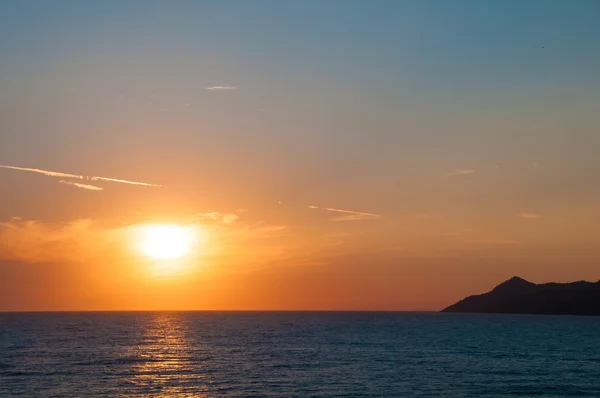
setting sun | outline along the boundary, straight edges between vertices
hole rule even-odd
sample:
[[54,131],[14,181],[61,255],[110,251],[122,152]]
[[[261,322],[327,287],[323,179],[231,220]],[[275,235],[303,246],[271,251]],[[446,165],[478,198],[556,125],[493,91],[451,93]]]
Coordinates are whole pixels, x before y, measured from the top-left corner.
[[146,256],[158,259],[167,259],[183,257],[190,252],[193,238],[191,232],[182,226],[172,225],[149,225],[144,227],[141,231],[139,246],[141,252]]

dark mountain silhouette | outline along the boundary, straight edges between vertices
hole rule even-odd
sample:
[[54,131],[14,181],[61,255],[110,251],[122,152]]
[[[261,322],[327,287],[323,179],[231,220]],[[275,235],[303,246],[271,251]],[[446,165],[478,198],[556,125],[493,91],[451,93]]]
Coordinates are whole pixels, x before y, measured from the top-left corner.
[[441,312],[487,313],[538,314],[567,315],[593,315],[600,316],[600,281],[595,283],[583,281],[568,283],[556,283],[536,284],[518,277],[514,277],[497,286],[488,293],[470,296],[446,308]]

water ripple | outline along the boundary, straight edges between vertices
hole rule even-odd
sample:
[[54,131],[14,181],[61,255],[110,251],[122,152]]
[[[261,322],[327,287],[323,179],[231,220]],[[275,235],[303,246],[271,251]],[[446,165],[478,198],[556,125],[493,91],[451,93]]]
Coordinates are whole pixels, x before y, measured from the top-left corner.
[[439,397],[484,396],[600,396],[600,318],[497,316],[418,313],[93,313],[55,314],[0,314],[0,396],[79,397],[83,396],[180,397],[287,397],[291,396],[390,397],[413,396]]

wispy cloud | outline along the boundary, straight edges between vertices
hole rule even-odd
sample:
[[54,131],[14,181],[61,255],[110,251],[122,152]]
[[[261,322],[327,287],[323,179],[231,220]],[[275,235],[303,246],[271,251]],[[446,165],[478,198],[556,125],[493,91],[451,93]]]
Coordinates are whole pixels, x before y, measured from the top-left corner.
[[333,208],[327,208],[315,206],[308,206],[309,208],[342,213],[348,214],[348,215],[340,217],[333,218],[332,221],[351,221],[382,218],[382,216],[377,214],[362,212]]
[[[139,240],[140,229],[161,221],[132,219],[109,222],[88,219],[59,222],[47,222],[21,219],[16,216],[6,221],[0,220],[0,262],[8,260],[12,263],[79,263],[88,265],[108,262],[117,264],[138,256],[133,249]],[[272,225],[262,222],[250,224],[242,222],[233,222],[234,217],[230,213],[205,213],[208,218],[204,219],[174,221],[200,238],[194,245],[188,259],[191,265],[201,257],[209,257],[220,265],[230,269],[245,270],[249,263],[260,265],[285,256],[299,243],[290,233],[290,227],[283,225]],[[198,245],[202,245],[202,249],[197,251]]]
[[523,212],[519,215],[520,218],[529,219],[539,219],[543,217],[543,215],[539,214]]
[[84,179],[89,180],[96,181],[100,180],[101,181],[114,182],[126,184],[137,185],[155,187],[160,187],[161,185],[152,184],[148,183],[132,181],[112,178],[102,177],[92,176],[94,177],[87,177]]
[[70,178],[82,179],[82,176],[72,174],[57,172],[43,170],[39,169],[18,167],[14,166],[0,165],[0,168],[11,169],[15,170],[31,172],[38,173],[51,177]]
[[[14,166],[0,165],[0,169],[1,168],[37,173],[52,177],[67,178],[71,178],[80,180],[97,181],[103,181],[120,183],[127,184],[146,186],[157,187],[161,187],[158,185],[141,182],[97,176],[86,176],[45,170],[33,168],[27,168]],[[61,183],[67,183],[62,181],[61,181]],[[101,189],[94,189],[96,190],[103,190]],[[92,187],[89,184],[88,187]],[[92,189],[94,188],[86,188],[88,189]],[[78,185],[76,184],[70,184],[73,185]],[[81,185],[86,185],[84,184],[78,184]],[[82,188],[84,186],[79,186]]]
[[240,88],[236,86],[226,85],[218,85],[216,86],[212,86],[204,88],[207,90],[213,91],[217,91],[222,90],[220,91],[229,90],[236,90]]
[[240,218],[235,214],[227,214],[223,216],[222,221],[223,223],[227,224],[231,224]]
[[203,213],[198,213],[193,215],[192,218],[200,220],[204,220],[208,219],[212,220],[216,220],[221,217],[221,213],[217,212],[207,212]]
[[70,222],[57,224],[47,224],[37,221],[13,219],[7,222],[0,222],[0,261],[5,260],[29,263],[37,263],[81,261],[86,262],[104,253],[113,253],[113,250],[106,250],[106,243],[105,234],[93,224],[92,220],[75,220]]
[[231,213],[209,212],[204,213],[198,213],[193,215],[192,218],[195,220],[205,221],[208,220],[218,221],[228,225],[232,224],[239,219],[239,215]]
[[366,220],[380,218],[380,216],[374,216],[359,214],[352,214],[347,216],[335,217],[330,220],[333,221],[351,221]]
[[99,187],[91,185],[77,183],[69,181],[64,180],[60,180],[59,183],[67,185],[69,185],[84,189],[98,191],[104,190],[104,188]]
[[475,170],[469,169],[459,169],[461,170],[457,170],[444,174],[447,176],[454,176],[467,175],[474,174],[475,172]]

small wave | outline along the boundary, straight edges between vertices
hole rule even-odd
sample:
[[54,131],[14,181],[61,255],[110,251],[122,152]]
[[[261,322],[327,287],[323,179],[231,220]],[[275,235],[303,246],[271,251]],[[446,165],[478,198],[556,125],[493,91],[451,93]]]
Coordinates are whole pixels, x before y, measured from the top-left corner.
[[79,366],[101,366],[124,365],[132,365],[142,363],[153,363],[160,362],[160,359],[139,357],[140,356],[131,356],[127,357],[121,357],[105,359],[99,359],[86,361],[82,361],[74,363],[74,365]]
[[7,363],[1,362],[0,363],[0,370],[3,369],[8,369],[13,367],[13,365]]

